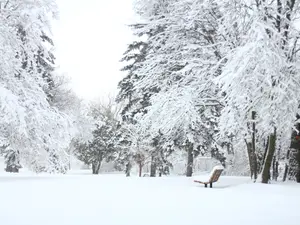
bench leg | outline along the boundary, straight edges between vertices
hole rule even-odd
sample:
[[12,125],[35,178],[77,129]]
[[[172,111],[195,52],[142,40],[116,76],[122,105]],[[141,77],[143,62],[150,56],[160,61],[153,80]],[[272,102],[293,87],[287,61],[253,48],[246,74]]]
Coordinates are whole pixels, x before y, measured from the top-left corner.
[[210,188],[212,188],[212,181],[210,184]]
[[203,184],[205,185],[205,188],[207,188],[207,184]]

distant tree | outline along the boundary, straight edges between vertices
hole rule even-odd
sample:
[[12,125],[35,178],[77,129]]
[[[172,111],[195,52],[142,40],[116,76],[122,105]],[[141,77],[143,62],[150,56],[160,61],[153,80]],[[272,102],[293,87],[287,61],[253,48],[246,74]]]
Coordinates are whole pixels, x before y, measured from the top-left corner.
[[95,104],[91,104],[90,115],[94,121],[94,127],[92,131],[92,135],[91,139],[87,141],[81,140],[75,140],[74,145],[75,150],[74,151],[76,156],[82,161],[86,164],[92,165],[92,170],[93,174],[99,174],[102,162],[105,160],[108,162],[116,158],[117,150],[116,140],[117,132],[116,134],[117,125],[116,114],[116,110],[113,105],[111,101],[106,104],[97,103]]
[[116,141],[118,152],[119,153],[117,159],[118,163],[124,167],[125,169],[126,176],[130,176],[130,171],[135,162],[138,166],[139,170],[139,175],[141,178],[143,168],[149,161],[150,156],[148,150],[150,146],[148,142],[149,141],[148,137],[143,135],[142,133],[138,132],[137,127],[138,127],[136,123],[134,124],[123,122],[119,124],[117,133],[118,133]]
[[133,159],[133,155],[131,151],[131,147],[132,143],[131,134],[127,126],[123,125],[125,124],[119,121],[117,126],[116,133],[116,139],[115,139],[118,150],[116,156],[116,158],[117,166],[125,171],[126,176],[129,177],[131,173],[132,163]]
[[172,148],[172,145],[168,145],[166,144],[162,133],[160,133],[155,137],[154,137],[151,145],[153,146],[152,152],[150,153],[151,157],[151,162],[150,177],[152,177],[156,176],[156,171],[158,171],[159,178],[163,175],[168,175],[172,166],[172,162],[169,161],[168,158],[174,151],[174,148]]
[[8,172],[14,173],[18,173],[20,168],[22,168],[22,166],[20,164],[20,155],[19,151],[16,151],[8,147],[5,151],[5,159],[6,167],[5,171]]

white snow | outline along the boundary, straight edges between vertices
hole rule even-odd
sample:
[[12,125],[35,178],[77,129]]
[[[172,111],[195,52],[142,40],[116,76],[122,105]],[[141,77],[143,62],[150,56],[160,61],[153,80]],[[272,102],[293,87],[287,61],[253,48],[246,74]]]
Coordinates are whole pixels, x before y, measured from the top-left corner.
[[219,182],[214,184],[214,189],[206,188],[193,182],[193,178],[179,177],[172,177],[154,178],[144,177],[140,178],[134,177],[127,178],[122,175],[113,174],[96,176],[90,175],[26,175],[0,175],[0,224],[7,225],[138,225],[197,225],[201,224],[218,225],[281,225],[285,224],[292,225],[299,225],[300,216],[298,212],[300,205],[300,192],[299,185],[292,183],[282,183],[266,185],[262,184],[254,184],[246,177],[231,177],[221,176]]

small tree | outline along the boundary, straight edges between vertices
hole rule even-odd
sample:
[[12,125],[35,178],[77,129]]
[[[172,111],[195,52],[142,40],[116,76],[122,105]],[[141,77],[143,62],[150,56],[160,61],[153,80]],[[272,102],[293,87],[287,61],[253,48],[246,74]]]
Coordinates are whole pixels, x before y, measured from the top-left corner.
[[5,157],[6,168],[5,171],[8,172],[14,173],[18,173],[20,168],[22,168],[20,164],[20,160],[19,151],[14,150],[10,148],[9,148],[4,152],[6,152]]
[[92,170],[93,174],[99,174],[102,162],[104,159],[108,162],[113,160],[116,156],[115,155],[117,149],[116,140],[116,135],[117,123],[116,116],[117,112],[113,106],[112,102],[110,102],[106,105],[100,103],[92,104],[90,108],[90,115],[93,119],[95,121],[91,139],[87,141],[83,141],[77,140],[74,143],[75,150],[75,154],[78,158],[80,160],[87,164],[92,166]]

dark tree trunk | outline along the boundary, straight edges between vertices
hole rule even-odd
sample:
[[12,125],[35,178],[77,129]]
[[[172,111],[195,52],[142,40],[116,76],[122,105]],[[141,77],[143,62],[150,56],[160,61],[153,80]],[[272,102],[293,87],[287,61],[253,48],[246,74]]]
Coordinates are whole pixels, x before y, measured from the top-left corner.
[[254,111],[252,111],[251,120],[252,118],[252,132],[251,143],[247,142],[247,140],[245,140],[246,143],[248,156],[250,169],[250,174],[252,180],[253,178],[255,182],[256,181],[258,172],[258,164],[256,150],[256,137],[255,139],[256,133],[256,123],[255,125],[256,112]]
[[257,156],[255,151],[253,147],[253,143],[248,143],[246,142],[247,149],[249,162],[250,170],[250,175],[252,180],[253,178],[255,182],[256,181],[258,173],[258,165]]
[[283,182],[285,182],[287,178],[288,170],[289,168],[287,163],[286,162],[285,166],[283,178]]
[[138,163],[139,167],[139,177],[142,177],[142,173],[143,163],[141,161]]
[[[288,150],[286,167],[285,172],[285,176],[283,180],[284,182],[287,178],[289,179],[296,180],[299,184],[300,182],[300,144],[299,133],[295,131],[293,131],[291,138],[291,142],[290,149]],[[297,130],[299,130],[300,128],[300,123],[297,123],[296,126]],[[300,117],[298,114],[297,117],[298,121],[300,118]]]
[[162,177],[163,169],[163,167],[159,167],[159,177]]
[[151,160],[150,173],[150,177],[156,177],[156,166],[155,157],[153,156],[152,155]]
[[300,150],[298,149],[296,156],[297,166],[296,179],[297,183],[300,183]]
[[249,161],[250,173],[251,180],[253,177],[254,172],[253,168],[252,155],[252,148],[251,143],[248,143],[245,139],[247,149],[248,157]]
[[275,174],[275,181],[279,180],[278,179],[279,173],[279,163],[280,162],[276,161],[275,168],[276,173]]
[[96,174],[99,174],[101,166],[101,162],[98,162],[96,166],[96,172],[95,170]]
[[93,162],[92,165],[92,174],[96,174],[96,166]]
[[92,173],[96,175],[99,174],[101,165],[101,163],[93,163],[92,166]]
[[188,158],[187,161],[187,168],[186,175],[187,177],[191,177],[193,173],[193,164],[194,160],[193,149],[193,144],[189,143],[188,142],[187,147]]
[[[295,177],[297,182],[300,183],[300,141],[298,137],[299,137],[299,133],[297,133],[294,131],[292,135],[292,141],[291,148],[295,149],[294,150],[293,158],[294,164],[293,162],[295,169],[294,167],[295,173]],[[296,126],[299,131],[300,128],[300,123],[296,123],[298,124]],[[297,119],[300,119],[300,116],[298,115],[297,114]]]
[[275,180],[276,174],[276,169],[275,171],[276,163],[276,157],[274,157],[272,163],[272,180]]
[[276,147],[276,129],[273,134],[270,135],[269,140],[269,146],[268,150],[266,154],[266,156],[263,167],[262,176],[262,183],[268,183],[270,178],[270,171],[272,164],[272,162],[274,155]]
[[254,179],[256,182],[258,170],[257,162],[256,147],[256,138],[255,140],[256,130],[255,124],[256,112],[254,111],[252,111],[252,116],[251,114],[253,122],[252,125],[252,141],[251,139],[252,152],[251,157],[252,155],[252,160],[251,160],[253,164],[252,169],[253,167],[253,173]]
[[253,119],[252,128],[252,142],[251,144],[252,150],[251,154],[253,166],[252,165],[254,179],[256,182],[258,171],[257,159],[256,150],[256,138],[255,140],[256,132],[256,123],[255,125],[256,112],[254,111],[252,111],[252,121]]
[[257,156],[255,152],[254,151],[252,155],[253,159],[253,165],[254,179],[256,182],[258,175],[258,167]]
[[[292,180],[297,180],[297,177],[299,165],[297,161],[298,153],[299,150],[295,148],[290,148],[290,152],[289,157],[288,164],[287,179]],[[292,146],[295,147],[295,145]]]
[[258,165],[256,152],[254,150],[252,146],[254,145],[251,143],[247,143],[246,141],[248,156],[249,160],[250,172],[251,179],[255,179],[253,180],[256,181],[258,172]]
[[272,178],[273,180],[277,181],[277,180],[279,173],[278,169],[279,165],[278,161],[277,161],[275,156],[273,160],[272,171],[273,169]]
[[263,155],[263,159],[262,157],[259,170],[259,173],[262,173],[263,168],[267,152],[268,152],[269,146],[269,138],[268,136],[267,140],[264,153]]
[[95,174],[99,174],[101,166],[102,161],[103,159],[101,154],[98,158],[98,161],[92,163],[92,173]]
[[131,167],[132,167],[130,162],[129,161],[126,165],[125,174],[126,172],[126,177],[129,177],[130,175]]

